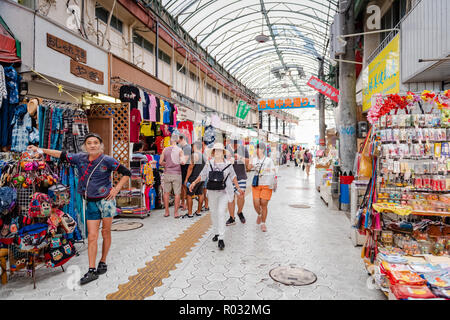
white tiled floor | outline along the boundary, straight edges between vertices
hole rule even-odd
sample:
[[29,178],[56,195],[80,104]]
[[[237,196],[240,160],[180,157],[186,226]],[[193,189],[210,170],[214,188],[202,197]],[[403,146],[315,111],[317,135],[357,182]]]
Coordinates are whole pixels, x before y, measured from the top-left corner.
[[[325,205],[314,188],[314,174],[307,179],[301,169],[293,167],[280,169],[279,188],[269,203],[268,232],[264,233],[257,227],[251,194],[247,195],[244,211],[248,223],[242,224],[236,218],[236,225],[228,227],[225,239],[226,247],[224,251],[219,251],[216,242],[211,241],[212,235],[208,232],[187,255],[177,267],[149,299],[249,299],[253,300],[274,299],[385,299],[384,295],[378,290],[369,289],[366,284],[368,276],[360,257],[360,247],[354,248],[349,237],[350,222],[343,212],[329,210]],[[163,211],[154,211],[151,217],[139,221],[144,223],[144,227],[133,231],[113,232],[113,242],[108,263],[109,269],[106,275],[102,275],[99,280],[88,284],[75,291],[67,288],[67,281],[72,276],[67,270],[64,274],[60,269],[41,269],[37,271],[37,289],[33,290],[31,278],[16,276],[5,286],[0,286],[0,299],[105,299],[106,295],[116,291],[119,284],[124,283],[141,268],[197,219],[186,219],[162,218]],[[272,280],[268,272],[278,265],[295,265],[304,267],[314,272],[319,279],[314,284],[302,287],[285,286]],[[82,274],[87,270],[87,252],[83,251],[80,256],[72,259],[66,266],[79,266]],[[311,205],[310,209],[297,209],[290,207],[291,203],[302,203]],[[286,187],[309,187],[308,190],[287,189]]]

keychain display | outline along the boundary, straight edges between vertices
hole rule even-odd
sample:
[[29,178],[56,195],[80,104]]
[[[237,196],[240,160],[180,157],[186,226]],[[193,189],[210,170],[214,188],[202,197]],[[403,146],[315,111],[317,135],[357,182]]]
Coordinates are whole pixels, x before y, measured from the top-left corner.
[[[369,203],[358,210],[358,221],[354,226],[367,236],[361,255],[367,265],[372,265],[375,271],[374,278],[382,290],[388,292],[397,299],[418,298],[433,298],[446,296],[438,285],[448,286],[447,278],[450,267],[450,226],[447,221],[450,214],[450,90],[440,93],[425,91],[419,94],[409,92],[405,95],[394,94],[386,95],[375,95],[368,113],[368,120],[373,126],[370,137],[373,160],[373,174],[371,178],[375,185],[370,187]],[[365,212],[364,218],[360,212]]]

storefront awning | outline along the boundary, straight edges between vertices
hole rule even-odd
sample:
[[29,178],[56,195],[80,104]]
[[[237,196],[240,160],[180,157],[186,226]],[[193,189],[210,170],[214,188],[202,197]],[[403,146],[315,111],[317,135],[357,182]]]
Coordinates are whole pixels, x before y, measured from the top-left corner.
[[13,34],[4,21],[0,15],[0,62],[11,63],[21,62],[21,48],[20,41],[15,38]]

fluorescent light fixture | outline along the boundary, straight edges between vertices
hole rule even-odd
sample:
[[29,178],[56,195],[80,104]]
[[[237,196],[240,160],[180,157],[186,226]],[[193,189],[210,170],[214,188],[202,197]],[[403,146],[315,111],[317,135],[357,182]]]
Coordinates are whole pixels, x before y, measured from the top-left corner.
[[108,102],[113,103],[118,103],[122,102],[120,100],[113,97],[102,94],[98,93],[100,94],[94,95],[93,94],[92,98]]

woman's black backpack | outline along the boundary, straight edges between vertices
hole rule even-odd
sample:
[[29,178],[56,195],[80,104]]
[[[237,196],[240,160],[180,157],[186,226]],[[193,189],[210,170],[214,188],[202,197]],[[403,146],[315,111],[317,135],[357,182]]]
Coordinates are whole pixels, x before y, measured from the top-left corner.
[[226,187],[226,179],[229,177],[224,178],[224,172],[227,168],[231,166],[231,164],[227,165],[223,170],[219,170],[215,171],[210,163],[211,170],[208,177],[207,184],[207,190],[224,190]]

